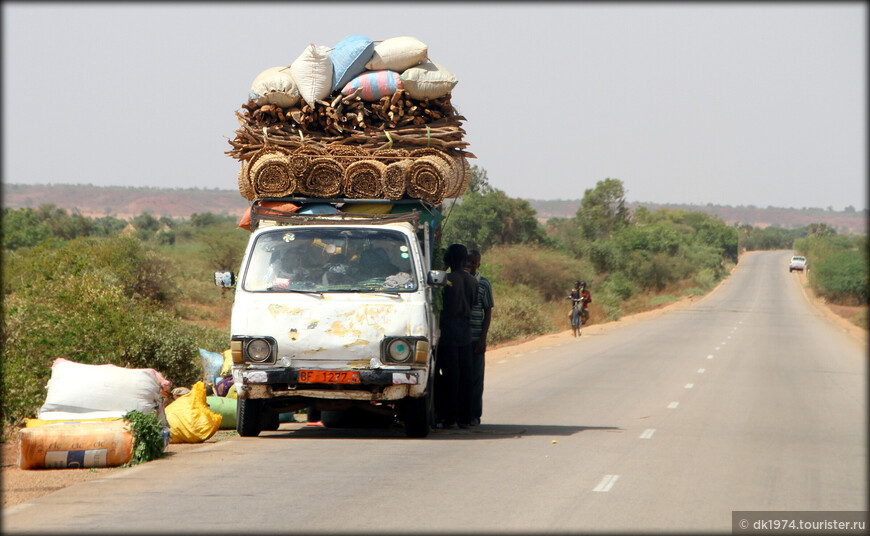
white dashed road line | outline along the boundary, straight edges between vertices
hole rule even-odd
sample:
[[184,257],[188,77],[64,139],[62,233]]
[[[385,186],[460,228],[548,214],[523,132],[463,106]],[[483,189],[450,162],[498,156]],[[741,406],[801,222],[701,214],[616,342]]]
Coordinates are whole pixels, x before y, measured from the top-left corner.
[[675,402],[671,402],[668,406],[668,409],[675,409],[679,406],[679,402],[673,401]]
[[616,481],[619,477],[619,475],[605,475],[601,481],[593,490],[595,492],[608,492],[612,488]]
[[694,385],[693,383],[689,383],[685,385],[686,390],[687,389],[691,389],[695,386]]
[[654,429],[647,429],[640,435],[640,439],[651,439],[656,430]]

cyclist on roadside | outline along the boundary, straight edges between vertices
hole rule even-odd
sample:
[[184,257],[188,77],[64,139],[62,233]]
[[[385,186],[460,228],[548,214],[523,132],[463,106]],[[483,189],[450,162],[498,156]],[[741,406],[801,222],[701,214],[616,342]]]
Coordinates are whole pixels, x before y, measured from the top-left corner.
[[568,298],[572,300],[571,322],[574,336],[576,337],[582,335],[582,326],[589,320],[588,304],[592,302],[591,294],[586,288],[586,282],[577,280],[575,282],[573,290],[569,293]]

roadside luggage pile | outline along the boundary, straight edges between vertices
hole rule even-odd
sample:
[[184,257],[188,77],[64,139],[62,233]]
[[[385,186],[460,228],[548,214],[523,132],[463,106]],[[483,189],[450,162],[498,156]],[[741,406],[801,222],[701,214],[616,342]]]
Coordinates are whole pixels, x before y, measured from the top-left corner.
[[156,416],[161,428],[158,440],[164,448],[170,440],[163,399],[168,394],[169,382],[155,369],[129,369],[112,365],[89,365],[58,358],[53,363],[45,401],[38,413],[38,419],[26,419],[24,428],[19,433],[19,465],[22,469],[108,467],[124,465],[132,460],[135,447],[135,437],[124,416],[133,411]]
[[288,66],[276,66],[264,71],[254,79],[247,101],[236,114],[240,124],[226,154],[242,162],[238,178],[239,192],[247,201],[267,197],[356,198],[398,200],[403,198],[422,199],[434,205],[463,194],[472,178],[467,158],[474,158],[463,139],[462,116],[452,107],[451,93],[458,80],[447,68],[428,60],[428,46],[413,37],[398,37],[376,42],[360,35],[349,35],[332,48],[311,44]]
[[[198,443],[208,440],[220,429],[235,427],[235,393],[230,374],[219,375],[231,366],[228,349],[226,356],[200,349],[203,365],[203,380],[195,383],[191,388],[181,387],[170,390],[171,383],[157,371],[149,368],[133,369],[110,365],[90,365],[58,358],[53,363],[45,401],[35,419],[25,419],[25,427],[19,431],[19,467],[23,469],[55,469],[113,467],[139,463],[160,457],[169,443]],[[213,355],[221,356],[215,371]],[[207,396],[208,389],[212,391],[216,396]]]

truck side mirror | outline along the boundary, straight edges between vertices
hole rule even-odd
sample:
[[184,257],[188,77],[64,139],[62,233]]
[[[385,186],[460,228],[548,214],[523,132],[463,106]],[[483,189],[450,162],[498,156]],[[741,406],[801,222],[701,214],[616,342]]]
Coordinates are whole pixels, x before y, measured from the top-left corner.
[[216,271],[214,274],[215,285],[222,288],[232,288],[235,284],[235,274],[231,271]]
[[436,287],[440,287],[445,285],[447,280],[447,272],[442,270],[430,270],[428,274],[427,280],[429,285]]

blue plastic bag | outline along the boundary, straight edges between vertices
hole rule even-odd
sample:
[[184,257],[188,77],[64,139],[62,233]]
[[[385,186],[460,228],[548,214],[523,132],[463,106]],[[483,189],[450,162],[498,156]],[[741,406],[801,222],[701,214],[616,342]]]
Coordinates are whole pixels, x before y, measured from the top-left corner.
[[333,65],[332,92],[342,88],[352,79],[366,70],[365,65],[372,57],[374,50],[374,44],[372,40],[361,35],[349,35],[340,41],[332,50],[330,55]]
[[221,353],[207,351],[207,350],[200,348],[199,350],[202,362],[203,374],[203,382],[206,384],[214,384],[219,376],[225,359]]

